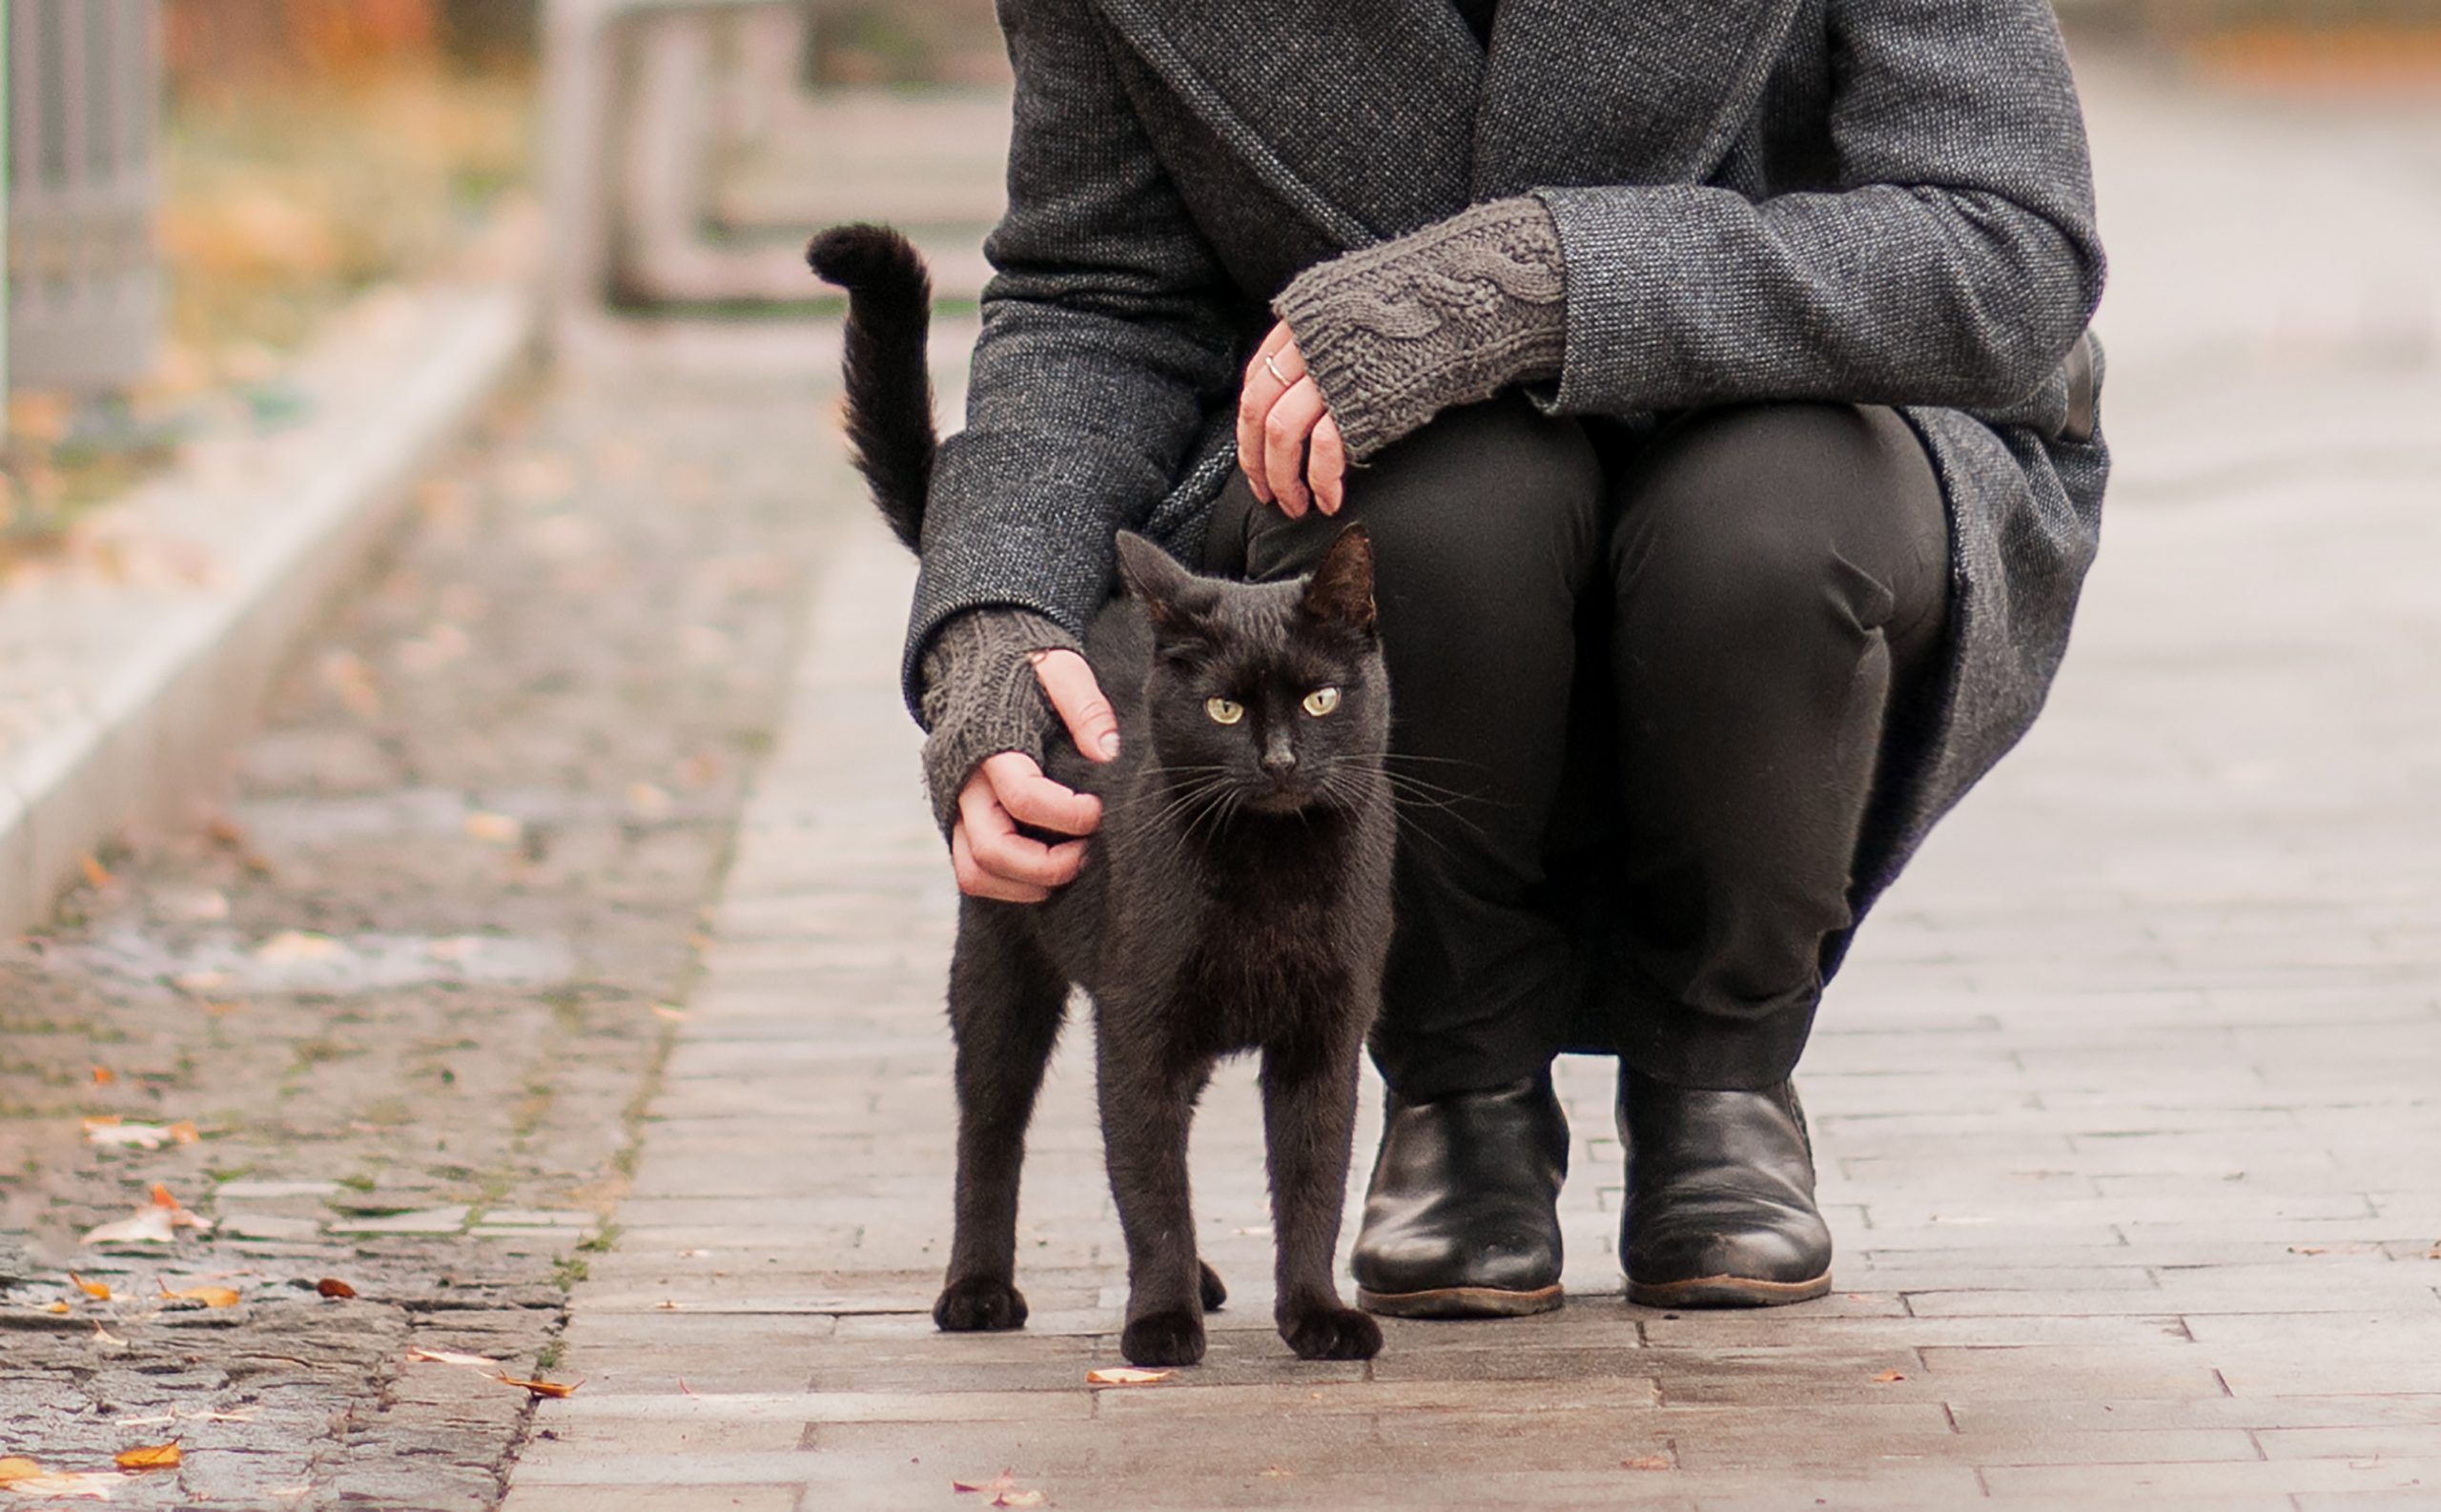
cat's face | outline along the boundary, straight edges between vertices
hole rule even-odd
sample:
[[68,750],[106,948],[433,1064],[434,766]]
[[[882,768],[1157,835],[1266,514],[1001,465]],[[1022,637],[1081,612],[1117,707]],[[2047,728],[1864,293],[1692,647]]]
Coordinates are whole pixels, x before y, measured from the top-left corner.
[[1156,644],[1143,703],[1157,759],[1190,809],[1282,814],[1354,807],[1364,800],[1387,743],[1388,695],[1374,620],[1371,552],[1361,525],[1342,533],[1310,578],[1293,582],[1248,584],[1194,576],[1148,542],[1126,533],[1118,538],[1121,576],[1150,618]]

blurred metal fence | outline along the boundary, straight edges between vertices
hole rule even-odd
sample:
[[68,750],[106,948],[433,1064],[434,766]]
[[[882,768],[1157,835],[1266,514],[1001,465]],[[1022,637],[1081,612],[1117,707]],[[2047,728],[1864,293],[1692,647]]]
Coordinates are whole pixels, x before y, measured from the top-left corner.
[[156,0],[6,0],[9,194],[7,204],[8,382],[18,387],[93,391],[122,385],[143,376],[153,363],[161,323],[160,278],[154,228],[158,191],[155,157],[160,75]]

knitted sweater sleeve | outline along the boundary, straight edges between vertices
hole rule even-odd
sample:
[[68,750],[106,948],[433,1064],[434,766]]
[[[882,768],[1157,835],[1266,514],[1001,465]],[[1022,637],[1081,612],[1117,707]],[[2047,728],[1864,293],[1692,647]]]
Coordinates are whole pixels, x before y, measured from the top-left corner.
[[1317,264],[1291,281],[1274,301],[1273,310],[1289,327],[1340,429],[1351,460],[1363,461],[1446,408],[1481,400],[1514,383],[1558,377],[1563,365],[1567,323],[1562,247],[1549,212],[1538,197],[1521,196],[1481,204],[1419,231]]
[[969,610],[945,622],[933,634],[922,657],[920,711],[928,735],[923,753],[923,771],[935,816],[945,836],[958,820],[957,798],[968,777],[982,761],[1001,751],[1019,751],[1040,764],[1058,720],[1034,670],[1033,654],[1048,649],[1082,650],[1075,638],[1048,617],[1021,608],[994,607]]

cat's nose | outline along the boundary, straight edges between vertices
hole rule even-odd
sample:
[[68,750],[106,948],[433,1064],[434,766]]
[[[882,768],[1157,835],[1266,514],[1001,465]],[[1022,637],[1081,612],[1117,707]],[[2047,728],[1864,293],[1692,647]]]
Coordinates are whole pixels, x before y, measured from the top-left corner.
[[1297,765],[1297,758],[1293,749],[1284,746],[1279,746],[1266,750],[1261,759],[1260,766],[1276,782],[1284,782],[1293,774]]

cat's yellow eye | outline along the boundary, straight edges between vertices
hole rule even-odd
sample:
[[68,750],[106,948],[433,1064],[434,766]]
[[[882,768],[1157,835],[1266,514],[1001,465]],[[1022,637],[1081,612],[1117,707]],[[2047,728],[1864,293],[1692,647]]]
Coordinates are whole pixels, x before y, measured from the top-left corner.
[[1235,725],[1242,719],[1245,711],[1242,705],[1230,699],[1217,697],[1206,700],[1205,707],[1208,716],[1217,723],[1224,725]]
[[1328,715],[1338,707],[1341,702],[1341,689],[1335,686],[1324,686],[1309,692],[1302,702],[1302,705],[1308,714],[1319,717]]

